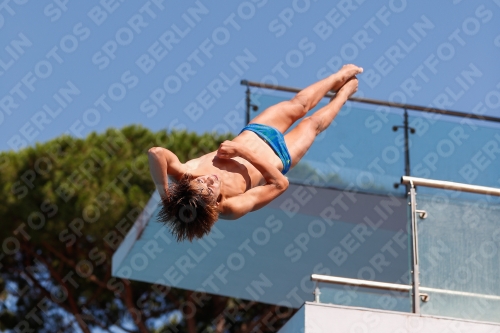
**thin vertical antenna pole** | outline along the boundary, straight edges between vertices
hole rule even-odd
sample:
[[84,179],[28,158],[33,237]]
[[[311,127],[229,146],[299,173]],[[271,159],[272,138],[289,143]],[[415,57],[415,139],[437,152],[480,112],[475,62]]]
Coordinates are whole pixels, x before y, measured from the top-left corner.
[[246,124],[248,125],[250,121],[250,115],[251,101],[250,94],[251,94],[249,86],[248,81],[246,81],[246,88],[247,86],[246,93]]
[[420,315],[420,293],[419,289],[420,285],[419,278],[419,270],[418,247],[418,233],[417,226],[416,191],[412,181],[410,184],[410,194],[411,216],[412,250],[412,270],[413,292],[413,312]]
[[[410,128],[409,127],[408,116],[408,112],[406,108],[404,110],[404,134],[405,154],[405,174],[406,176],[410,176],[410,161],[409,142],[409,132]],[[408,193],[410,189],[409,185],[407,185],[406,188],[406,193]]]

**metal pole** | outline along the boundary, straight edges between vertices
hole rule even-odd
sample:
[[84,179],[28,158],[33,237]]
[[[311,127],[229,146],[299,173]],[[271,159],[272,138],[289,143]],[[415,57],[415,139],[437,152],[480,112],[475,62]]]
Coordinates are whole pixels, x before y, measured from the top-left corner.
[[450,295],[456,295],[460,296],[477,298],[488,299],[498,301],[500,301],[500,296],[494,295],[482,294],[466,292],[461,291],[449,290],[433,288],[425,287],[421,287],[420,290],[426,292],[438,293]]
[[401,179],[401,184],[407,184],[412,183],[416,186],[422,186],[427,187],[438,188],[448,190],[453,190],[487,195],[500,196],[500,189],[496,188],[483,186],[466,184],[446,181],[436,180],[423,178],[403,176]]
[[416,191],[412,181],[410,184],[410,195],[411,217],[412,241],[412,269],[413,291],[413,312],[420,315],[420,297],[419,284],[420,286],[419,277],[419,271],[418,248],[418,241],[417,220],[416,197]]
[[404,123],[405,137],[404,135],[405,142],[404,140],[405,148],[405,174],[406,176],[410,176],[410,165],[409,144],[409,130],[408,113],[406,107],[404,110]]
[[246,83],[246,119],[246,124],[249,124],[250,120],[250,106],[251,108],[250,90],[248,81],[244,80],[243,79],[242,84],[244,84]]
[[319,284],[317,280],[315,283],[315,289],[313,293],[315,297],[315,302],[318,303],[320,302],[320,297],[321,291],[320,293]]
[[[399,129],[397,128],[402,128],[404,131],[404,138],[405,160],[405,168],[404,166],[406,176],[410,176],[410,158],[409,137],[409,133],[415,133],[416,130],[412,127],[409,126],[408,116],[408,112],[407,108],[404,108],[404,117],[403,126],[397,125],[393,126],[392,128],[395,132]],[[404,192],[408,195],[410,191],[410,188],[408,184],[406,186],[406,192]],[[399,184],[395,183],[393,187],[398,188]]]
[[[405,154],[405,174],[406,176],[410,176],[410,164],[409,143],[409,130],[408,113],[406,107],[404,110],[404,134]],[[406,193],[408,193],[409,187],[407,184],[406,189]]]
[[337,284],[346,285],[356,286],[370,288],[385,290],[392,290],[402,292],[406,292],[411,290],[413,288],[409,285],[405,285],[367,280],[340,277],[315,274],[311,274],[311,279],[312,281],[328,283],[333,283]]

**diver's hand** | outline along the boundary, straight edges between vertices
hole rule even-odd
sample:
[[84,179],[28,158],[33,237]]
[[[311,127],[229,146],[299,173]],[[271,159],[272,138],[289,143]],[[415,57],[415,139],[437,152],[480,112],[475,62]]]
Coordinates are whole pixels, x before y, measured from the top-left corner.
[[217,152],[217,157],[225,159],[227,159],[244,155],[245,148],[242,144],[235,142],[226,140],[222,143],[221,143]]

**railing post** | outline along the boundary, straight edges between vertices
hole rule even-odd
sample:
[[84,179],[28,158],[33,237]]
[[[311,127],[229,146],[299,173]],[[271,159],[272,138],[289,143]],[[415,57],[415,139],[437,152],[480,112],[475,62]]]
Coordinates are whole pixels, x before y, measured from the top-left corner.
[[420,293],[419,289],[420,285],[419,278],[419,271],[418,248],[418,235],[417,226],[416,191],[413,182],[410,182],[410,197],[411,215],[412,249],[412,270],[413,292],[413,312],[420,315]]
[[[409,133],[415,134],[416,130],[415,128],[409,126],[408,113],[407,108],[404,108],[404,119],[403,126],[397,125],[392,126],[392,130],[396,132],[401,127],[404,131],[404,137],[405,157],[405,176],[410,176],[410,154]],[[406,193],[409,195],[410,190],[409,185],[406,185]],[[399,187],[399,184],[395,182],[394,187],[397,188]]]
[[246,96],[245,100],[246,104],[245,123],[247,125],[249,124],[250,120],[250,111],[251,103],[250,94],[251,94],[249,86],[248,81],[244,80],[242,80],[241,83],[246,85],[246,90],[245,94]]
[[318,281],[315,281],[315,288],[313,293],[314,295],[315,302],[318,303],[320,302],[320,297],[321,291],[320,293],[319,285]]
[[246,89],[245,93],[246,97],[245,99],[246,107],[245,121],[247,125],[249,124],[250,120],[250,116],[251,110],[256,111],[258,110],[258,106],[254,104],[251,103],[251,94],[249,81],[245,80],[241,80],[240,84],[245,85],[246,85]]

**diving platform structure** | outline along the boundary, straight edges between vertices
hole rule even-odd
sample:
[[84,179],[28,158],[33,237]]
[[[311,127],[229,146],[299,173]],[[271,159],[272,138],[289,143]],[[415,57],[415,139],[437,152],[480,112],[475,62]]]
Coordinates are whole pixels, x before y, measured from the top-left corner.
[[[499,254],[494,244],[500,240],[500,207],[474,211],[474,221],[486,224],[482,228],[474,227],[476,235],[439,234],[452,220],[455,224],[448,229],[461,229],[465,225],[454,218],[470,214],[470,207],[453,204],[444,212],[425,196],[417,200],[415,187],[433,186],[450,191],[474,192],[493,197],[500,196],[500,189],[403,176],[402,183],[411,185],[409,198],[388,197],[292,184],[287,192],[267,207],[235,221],[219,221],[214,232],[199,241],[177,243],[163,226],[155,221],[158,210],[159,195],[154,195],[113,257],[113,276],[162,285],[300,309],[279,332],[352,332],[359,328],[363,332],[382,332],[405,329],[416,332],[441,332],[459,328],[468,332],[500,333]],[[297,209],[290,203],[309,196]],[[477,246],[470,248],[471,239],[481,239]]]
[[[152,283],[161,286],[173,287],[294,308],[299,310],[279,332],[471,332],[500,333],[500,168],[500,136],[496,120],[443,112],[416,110],[411,114],[412,106],[391,104],[377,104],[372,108],[356,105],[367,101],[354,101],[347,104],[329,129],[321,135],[299,165],[287,174],[291,184],[286,192],[267,206],[236,221],[219,220],[210,234],[200,240],[178,243],[164,226],[156,221],[159,196],[155,193],[113,256],[112,276]],[[249,113],[252,100],[260,109],[280,101],[281,96],[267,95],[260,90],[251,95],[247,89]],[[415,173],[426,177],[410,177],[410,165]],[[404,165],[405,177],[400,175]],[[247,88],[253,84],[245,81]]]

